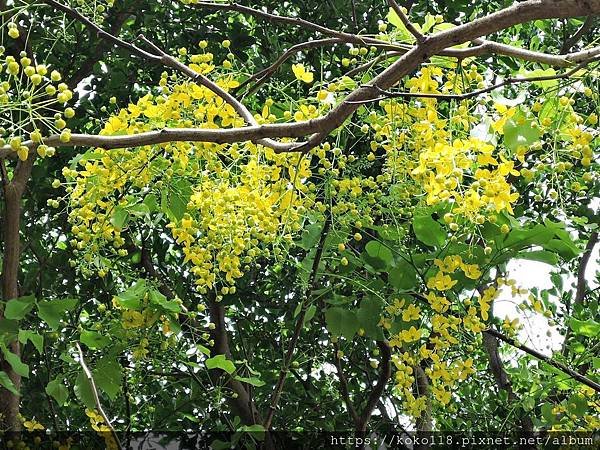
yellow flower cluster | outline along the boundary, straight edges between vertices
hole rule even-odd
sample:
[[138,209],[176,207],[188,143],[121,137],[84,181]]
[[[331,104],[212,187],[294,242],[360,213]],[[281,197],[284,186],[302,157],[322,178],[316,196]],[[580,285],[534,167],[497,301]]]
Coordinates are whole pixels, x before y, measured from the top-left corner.
[[91,427],[95,431],[104,439],[106,447],[109,450],[118,449],[119,447],[113,436],[109,427],[105,422],[103,418],[96,410],[86,409],[85,412],[89,419]]
[[[19,60],[9,54],[0,61],[0,147],[8,144],[22,162],[29,157],[29,147],[23,144],[29,139],[36,147],[39,157],[53,156],[56,148],[45,145],[41,129],[46,129],[49,134],[60,133],[60,140],[67,143],[70,139],[71,133],[67,127],[67,120],[75,116],[75,111],[66,105],[74,96],[66,84],[61,82],[61,74],[55,70],[51,70],[44,64],[34,65],[32,60],[25,52],[21,52]],[[0,45],[0,57],[4,56],[5,48]],[[22,133],[25,128],[34,129],[27,134]],[[18,116],[12,113],[19,110]],[[15,121],[15,117],[20,117],[19,121]]]
[[[179,206],[170,216],[169,228],[173,237],[182,248],[184,260],[191,262],[201,292],[213,288],[218,281],[232,285],[257,258],[280,253],[279,242],[288,246],[294,233],[299,230],[304,212],[314,203],[314,194],[308,181],[312,174],[309,158],[296,153],[277,154],[272,150],[250,143],[226,145],[181,142],[130,149],[97,149],[80,159],[77,168],[64,168],[71,209],[69,217],[75,238],[72,243],[88,263],[87,274],[106,269],[97,254],[102,247],[122,256],[126,255],[122,233],[129,223],[147,212],[145,198],[160,199],[161,209],[175,210],[169,203],[176,202]],[[102,130],[103,135],[134,134],[167,126],[211,128],[241,127],[244,123],[231,106],[207,88],[192,82],[174,83],[164,73],[160,83],[160,95],[148,94],[111,116]],[[238,85],[229,77],[218,79],[217,84],[227,90]],[[192,54],[191,59],[199,62],[197,71],[205,71],[212,56],[198,61]],[[128,323],[136,324],[137,320],[131,316]]]

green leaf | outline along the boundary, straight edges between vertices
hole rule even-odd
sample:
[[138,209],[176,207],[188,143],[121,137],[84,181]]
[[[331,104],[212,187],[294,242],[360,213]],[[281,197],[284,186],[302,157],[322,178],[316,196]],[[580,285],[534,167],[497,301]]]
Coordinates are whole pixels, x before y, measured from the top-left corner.
[[[532,71],[528,71],[523,69],[519,70],[519,74],[526,78],[530,78],[546,76],[556,76],[556,69],[550,68],[544,70],[539,68]],[[553,80],[535,81],[531,83],[544,89],[555,88],[558,84],[558,79]]]
[[518,228],[508,233],[507,237],[503,244],[504,248],[512,247],[516,249],[521,249],[526,247],[535,245],[539,246],[543,246],[551,240],[555,233],[553,230],[541,224],[538,224],[528,229]]
[[254,377],[246,378],[248,377],[235,376],[234,378],[239,381],[245,383],[258,387],[264,386],[266,383],[258,378]]
[[15,320],[20,320],[24,318],[29,312],[33,307],[35,303],[35,296],[26,296],[7,301],[4,312],[4,317],[8,319]]
[[66,386],[57,378],[48,383],[45,389],[45,392],[56,400],[61,407],[66,401],[68,397],[68,390]]
[[533,120],[529,120],[524,117],[523,113],[519,112],[509,119],[506,122],[504,126],[504,142],[507,148],[516,153],[518,146],[525,146],[527,147],[539,140],[541,133],[538,126],[535,126]]
[[93,391],[90,383],[85,375],[82,370],[78,375],[75,382],[74,390],[77,397],[87,408],[92,409],[96,408]]
[[217,355],[214,357],[206,360],[206,366],[209,370],[214,369],[219,369],[224,371],[229,374],[235,373],[235,367],[234,363],[226,358],[225,355]]
[[385,265],[390,266],[392,265],[394,261],[392,251],[386,246],[375,240],[371,240],[366,244],[365,249],[367,253],[371,258],[375,258],[383,261]]
[[302,235],[301,240],[296,242],[297,245],[305,250],[309,250],[313,248],[318,244],[321,234],[323,228],[323,224],[319,223],[314,223],[307,226]]
[[585,321],[578,320],[573,318],[569,320],[569,325],[572,330],[577,334],[582,335],[588,337],[596,337],[600,336],[600,323],[597,322],[590,318]]
[[333,307],[326,310],[325,317],[328,331],[334,336],[342,336],[349,340],[354,336],[359,327],[357,318],[355,312],[339,307]]
[[557,265],[559,261],[556,254],[545,250],[540,251],[520,252],[516,256],[517,259],[524,259],[536,261],[545,263],[551,265]]
[[114,399],[121,389],[122,381],[122,367],[118,362],[111,358],[106,357],[99,360],[93,372],[94,380],[97,387],[108,395],[110,399]]
[[13,320],[4,319],[0,319],[0,333],[2,337],[6,343],[16,340],[19,330],[19,326],[17,321]]
[[564,259],[568,261],[578,256],[582,252],[577,246],[572,243],[565,242],[564,240],[555,239],[551,239],[543,245],[544,249],[552,251],[557,253]]
[[165,311],[172,312],[176,313],[181,312],[181,307],[178,302],[173,300],[169,300],[161,293],[157,290],[153,289],[149,291],[149,298],[152,304],[157,305]]
[[87,330],[83,330],[80,335],[80,342],[84,344],[91,349],[100,349],[105,347],[110,344],[111,340],[109,337],[101,335],[101,334],[95,331]]
[[140,279],[132,286],[125,291],[121,293],[116,296],[117,303],[121,306],[128,309],[137,310],[142,310],[142,305],[141,301],[148,289],[145,279]]
[[4,359],[8,362],[14,371],[19,375],[23,377],[29,377],[29,367],[21,361],[20,357],[16,354],[12,352],[8,349],[4,343],[2,343],[1,348],[4,355]]
[[314,316],[316,312],[316,306],[314,305],[310,305],[307,309],[304,319],[303,325],[304,324],[305,325],[311,321]]
[[56,299],[58,300],[44,301],[40,301],[38,304],[38,315],[43,320],[54,330],[58,329],[60,325],[60,322],[66,312],[74,309],[78,302],[78,299]]
[[43,351],[43,344],[44,340],[43,336],[32,331],[28,330],[19,330],[18,335],[18,339],[20,343],[25,344],[28,340],[33,344],[40,355]]
[[444,245],[446,238],[446,233],[440,224],[429,215],[425,215],[421,216],[414,217],[413,225],[414,233],[418,240],[427,245],[433,247],[441,247]]
[[161,208],[166,215],[172,220],[181,220],[187,210],[187,206],[191,193],[191,184],[185,179],[176,180],[170,187],[169,191],[163,191],[163,195],[161,199]]
[[[410,43],[415,42],[415,38],[406,27],[400,18],[395,11],[391,8],[389,8],[389,12],[387,18],[389,22],[396,27],[396,40],[402,42],[408,42]],[[417,30],[420,30],[420,26],[417,24],[413,24]]]
[[113,226],[117,231],[121,231],[127,223],[129,218],[129,212],[125,209],[121,207],[116,207],[111,217],[110,221]]
[[19,395],[19,393],[12,381],[9,377],[8,374],[3,371],[0,371],[0,385],[1,385],[12,393],[16,395]]
[[425,19],[423,24],[421,28],[421,33],[426,33],[430,30],[436,25],[436,21],[435,16],[429,13],[425,14]]
[[367,297],[362,300],[356,315],[359,327],[363,329],[366,335],[374,339],[379,340],[383,339],[383,333],[382,328],[378,325],[383,308],[383,303],[380,298],[372,297]]
[[388,272],[388,282],[394,287],[398,289],[407,290],[415,288],[417,284],[417,273],[414,267],[408,262],[404,260],[399,260],[396,267],[392,269]]
[[573,394],[569,399],[567,403],[567,409],[570,413],[575,415],[581,417],[588,412],[588,406],[587,401],[585,397],[579,394]]

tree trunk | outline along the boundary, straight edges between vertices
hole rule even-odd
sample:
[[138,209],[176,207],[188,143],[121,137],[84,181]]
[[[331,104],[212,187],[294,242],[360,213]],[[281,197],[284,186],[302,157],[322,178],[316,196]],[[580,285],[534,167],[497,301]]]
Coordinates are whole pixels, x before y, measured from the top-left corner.
[[[35,153],[32,153],[26,161],[18,163],[14,171],[13,179],[9,181],[4,162],[0,161],[1,176],[3,185],[4,203],[3,231],[4,249],[2,272],[2,297],[4,301],[19,297],[19,288],[18,279],[20,263],[20,250],[21,200],[35,160]],[[0,386],[0,430],[20,431],[21,425],[19,418],[19,395],[14,394]],[[21,377],[13,371],[12,367],[5,361],[4,356],[0,354],[0,367],[9,377],[18,391],[20,389]],[[18,340],[8,344],[8,349],[20,357],[20,346]],[[0,313],[1,320],[4,314]]]
[[[2,279],[2,295],[5,302],[18,296],[18,276],[20,252],[20,206],[21,196],[19,191],[11,182],[4,186],[5,207],[4,222],[4,247]],[[4,430],[19,431],[20,423],[18,419],[19,407],[19,397],[6,389],[0,387],[0,428]],[[21,381],[21,377],[13,371],[3,355],[0,355],[0,368],[9,376],[18,391]],[[20,347],[18,341],[9,344],[10,351],[20,356]],[[0,312],[0,319],[4,316]]]

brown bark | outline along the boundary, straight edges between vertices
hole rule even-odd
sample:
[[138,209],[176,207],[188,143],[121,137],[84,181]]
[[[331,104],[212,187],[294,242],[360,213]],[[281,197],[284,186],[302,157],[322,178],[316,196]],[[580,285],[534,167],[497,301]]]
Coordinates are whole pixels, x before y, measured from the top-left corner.
[[[33,154],[27,161],[18,164],[12,181],[8,180],[4,165],[2,169],[4,204],[4,221],[3,238],[4,250],[2,272],[2,297],[4,301],[19,297],[19,289],[18,280],[21,248],[20,237],[21,201],[26,183],[30,175],[34,159]],[[19,396],[12,393],[4,388],[0,388],[0,429],[14,431],[19,431],[21,426],[18,416],[19,412]],[[13,371],[11,366],[5,361],[3,355],[0,355],[0,368],[9,376],[18,391],[21,383],[21,377]],[[20,357],[20,351],[19,341],[15,341],[8,344],[9,350]],[[0,313],[0,320],[4,315]]]
[[[233,414],[240,417],[244,425],[253,425],[262,422],[260,415],[253,402],[245,385],[241,382],[234,379],[219,369],[214,369],[210,371],[213,382],[219,381],[223,377],[227,377],[224,385],[236,395],[228,395],[228,403]],[[215,328],[212,333],[214,344],[212,347],[211,356],[221,355],[225,355],[227,359],[232,359],[231,354],[225,321],[225,313],[223,305],[215,301],[211,301],[209,307],[211,322],[215,324]]]

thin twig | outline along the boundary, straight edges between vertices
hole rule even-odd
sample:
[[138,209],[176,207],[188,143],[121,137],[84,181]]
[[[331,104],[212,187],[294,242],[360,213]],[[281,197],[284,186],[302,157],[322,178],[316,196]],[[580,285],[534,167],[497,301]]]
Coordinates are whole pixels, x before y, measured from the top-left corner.
[[353,103],[363,103],[374,102],[390,98],[428,98],[442,100],[463,100],[468,99],[485,94],[503,87],[510,85],[522,83],[527,83],[556,80],[568,78],[576,73],[584,67],[597,60],[597,58],[581,63],[565,73],[555,75],[515,78],[509,78],[497,84],[481,89],[461,94],[443,94],[431,93],[409,92],[400,92],[388,91],[380,89],[376,86],[370,86],[383,96],[376,98]]
[[597,19],[595,16],[588,16],[577,32],[570,37],[565,40],[560,50],[560,54],[568,53],[573,46],[588,32],[594,27]]
[[295,54],[301,51],[329,45],[344,42],[344,41],[338,38],[325,38],[327,39],[322,39],[310,41],[294,45],[287,50],[272,64],[266,68],[252,75],[237,87],[235,91],[239,91],[249,84],[257,80],[255,84],[247,91],[245,95],[249,95],[251,93],[256,91],[260,85],[262,85],[281,65]]
[[389,49],[401,49],[406,46],[390,43],[382,40],[367,36],[363,36],[331,29],[298,17],[293,17],[283,16],[249,7],[236,3],[216,3],[204,1],[198,1],[190,5],[201,9],[203,8],[217,10],[238,12],[261,18],[268,21],[302,27],[322,34],[326,36],[339,38],[345,42],[352,43],[364,46],[373,45],[377,45]]
[[292,361],[300,334],[304,326],[304,322],[310,299],[315,288],[318,277],[318,271],[323,253],[325,241],[331,225],[331,217],[328,215],[325,220],[319,241],[316,250],[306,292],[303,299],[300,312],[297,317],[294,332],[290,340],[283,362],[278,379],[271,397],[271,401],[263,425],[266,430],[270,430],[275,411],[279,402],[287,374]]
[[428,38],[419,32],[409,19],[402,8],[398,4],[395,0],[388,0],[388,4],[396,13],[406,28],[415,38],[418,43],[424,42]]
[[98,411],[102,417],[106,425],[110,430],[114,440],[118,448],[122,449],[121,444],[116,432],[104,410],[101,403],[96,385],[91,371],[85,362],[84,355],[79,343],[75,343],[77,349],[79,354],[79,362],[90,385],[94,399],[95,404]]

